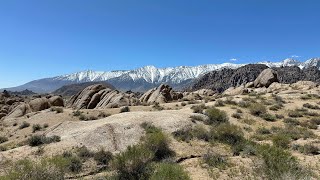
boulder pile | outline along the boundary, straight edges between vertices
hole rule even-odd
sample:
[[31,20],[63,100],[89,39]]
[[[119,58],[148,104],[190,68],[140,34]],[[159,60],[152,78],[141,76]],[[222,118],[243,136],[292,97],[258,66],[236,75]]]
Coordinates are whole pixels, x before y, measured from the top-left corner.
[[151,89],[145,93],[144,93],[140,99],[141,102],[144,103],[150,104],[157,103],[166,103],[174,100],[178,100],[183,98],[183,94],[178,92],[174,92],[172,88],[168,85],[161,84],[159,87]]

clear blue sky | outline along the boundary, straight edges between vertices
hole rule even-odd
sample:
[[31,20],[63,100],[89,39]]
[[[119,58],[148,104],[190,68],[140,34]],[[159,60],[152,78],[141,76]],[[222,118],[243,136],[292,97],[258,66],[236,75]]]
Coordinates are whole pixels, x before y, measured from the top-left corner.
[[101,70],[131,69],[147,65],[154,65],[160,67],[228,62],[232,59],[237,59],[236,63],[241,63],[265,60],[276,61],[295,55],[300,56],[300,60],[320,56],[320,0],[314,0],[84,0],[1,0],[0,8],[0,87],[19,85],[30,80],[89,69]]

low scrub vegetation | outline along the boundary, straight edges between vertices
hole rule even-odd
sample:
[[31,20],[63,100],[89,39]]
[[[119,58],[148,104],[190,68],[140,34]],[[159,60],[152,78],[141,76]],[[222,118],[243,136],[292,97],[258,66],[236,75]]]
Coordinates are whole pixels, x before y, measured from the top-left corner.
[[224,169],[226,168],[228,164],[228,160],[227,157],[221,155],[217,153],[211,152],[207,152],[209,153],[204,154],[203,159],[205,164],[206,164],[210,167],[216,167],[214,168]]
[[8,138],[4,136],[0,136],[0,144],[4,143],[4,142],[8,141]]
[[29,127],[30,125],[31,124],[25,121],[23,121],[23,122],[19,127],[19,129],[23,129]]
[[220,110],[216,108],[212,107],[212,108],[207,109],[205,113],[208,117],[208,121],[206,123],[210,125],[218,124],[228,122],[229,119],[226,113],[226,112]]
[[190,180],[190,178],[186,172],[180,165],[171,163],[159,163],[161,164],[157,164],[150,178],[150,180],[186,180]]
[[28,140],[29,145],[32,146],[37,146],[45,144],[48,144],[56,142],[60,142],[61,138],[59,136],[55,136],[47,137],[43,135],[33,135],[35,136],[31,136]]
[[124,106],[126,107],[122,107],[120,110],[120,113],[129,112],[130,112],[130,108],[128,106]]
[[265,106],[261,104],[257,103],[253,103],[255,104],[251,104],[249,108],[251,114],[255,116],[259,116],[266,113],[267,111]]
[[59,113],[63,113],[63,111],[64,111],[62,107],[52,107],[49,109],[53,112]]

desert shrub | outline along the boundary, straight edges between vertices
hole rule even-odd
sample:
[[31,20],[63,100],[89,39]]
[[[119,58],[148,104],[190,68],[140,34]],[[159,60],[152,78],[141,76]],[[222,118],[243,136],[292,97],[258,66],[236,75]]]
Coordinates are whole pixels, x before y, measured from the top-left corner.
[[309,116],[319,116],[319,113],[311,111],[307,111],[303,113],[304,115]]
[[299,165],[297,160],[291,154],[291,153],[281,148],[275,147],[276,146],[264,145],[260,145],[258,149],[258,153],[262,158],[264,162],[262,169],[269,179],[282,179],[286,175],[294,176],[293,180],[294,179],[298,179],[306,177],[307,174],[304,171]]
[[262,128],[258,128],[256,132],[259,134],[265,135],[270,134],[271,134],[271,133],[270,129],[264,128],[266,127],[260,127]]
[[188,142],[194,138],[200,139],[202,140],[209,141],[210,137],[209,138],[209,134],[207,130],[200,126],[195,126],[197,127],[193,128],[190,127],[178,130],[172,133],[174,137],[178,140]]
[[84,113],[78,110],[77,111],[73,111],[73,116],[76,116],[77,117],[81,115],[82,114]]
[[300,123],[297,119],[291,118],[285,118],[283,122],[287,124],[294,125],[299,125]]
[[225,106],[224,100],[223,102],[221,99],[219,99],[215,102],[215,106],[220,107]]
[[63,113],[63,111],[64,111],[62,107],[52,107],[49,109],[53,112],[59,113]]
[[313,99],[313,98],[318,99],[319,97],[319,95],[315,94],[306,94],[308,95],[304,95],[300,97],[302,100],[306,100]]
[[40,124],[34,124],[32,127],[32,132],[34,133],[38,131],[42,130],[42,128]]
[[95,161],[96,161],[98,165],[109,165],[109,164],[113,158],[113,154],[111,152],[107,151],[103,150],[105,149],[101,149],[97,152],[95,152],[93,156]]
[[214,140],[231,145],[235,145],[235,144],[239,143],[244,140],[243,133],[241,129],[238,126],[229,124],[230,123],[224,123],[212,128],[210,132],[210,137]]
[[234,101],[232,97],[227,97],[225,101],[223,102],[226,104],[233,105],[237,105],[237,102]]
[[245,156],[253,156],[257,154],[256,145],[253,141],[248,140],[244,140],[242,141],[240,142],[242,143],[237,143],[237,144],[231,147],[231,149],[233,153],[234,156],[237,156],[241,154]]
[[256,122],[255,121],[254,119],[244,118],[246,119],[242,119],[241,121],[246,124],[251,125],[252,125]]
[[228,162],[227,158],[219,154],[213,152],[209,152],[205,154],[204,154],[203,158],[204,162],[205,163],[209,166],[212,167],[224,169],[228,164]]
[[112,162],[112,165],[116,172],[119,179],[146,179],[150,176],[150,172],[148,168],[149,165],[154,157],[154,153],[145,147],[140,145],[136,145],[134,146],[129,146],[126,151],[123,152],[115,156]]
[[8,138],[4,136],[0,136],[0,144],[4,143],[4,142],[8,141]]
[[278,135],[274,135],[272,138],[273,145],[277,147],[286,149],[289,148],[290,141],[290,137],[286,136],[288,135],[282,134],[276,134]]
[[308,103],[304,103],[306,104],[303,104],[303,107],[311,109],[320,109],[320,107],[317,105],[313,105]]
[[56,135],[49,137],[47,137],[43,135],[33,135],[35,136],[31,136],[28,140],[29,147],[30,146],[37,146],[45,144],[49,144],[54,142],[58,142],[62,139],[58,136],[54,136]]
[[126,107],[122,107],[120,110],[120,113],[129,112],[130,112],[130,108],[128,106],[124,106]]
[[159,132],[148,133],[145,138],[144,143],[144,144],[150,151],[154,152],[154,160],[158,161],[160,160],[174,156],[175,153],[170,149],[169,144],[169,138],[161,131],[157,131]]
[[181,166],[177,164],[161,163],[155,167],[155,169],[150,178],[150,180],[171,180],[189,180],[190,178],[188,175]]
[[274,115],[267,113],[263,113],[265,114],[261,114],[260,117],[267,121],[273,122],[276,121],[276,117]]
[[31,124],[25,121],[19,126],[19,129],[23,129],[29,127],[30,125]]
[[202,105],[192,106],[191,108],[193,111],[193,113],[201,113],[202,114],[204,109],[206,109],[206,108],[205,104],[200,104]]
[[318,146],[313,146],[315,145],[308,143],[310,144],[306,144],[300,147],[299,146],[299,151],[304,154],[309,155],[316,155],[320,154],[320,148],[316,147]]
[[280,96],[273,94],[272,96],[275,101],[280,104],[286,103],[281,96]]
[[250,107],[251,103],[247,101],[241,100],[243,101],[238,102],[238,106],[243,108],[247,108]]
[[275,114],[275,117],[278,119],[283,119],[285,117],[283,115],[279,114]]
[[83,114],[81,114],[77,117],[79,117],[79,120],[83,121],[87,121],[87,117]]
[[181,106],[186,106],[187,105],[184,101],[183,103],[182,101]]
[[89,158],[93,156],[93,153],[85,146],[80,147],[77,151],[77,155],[81,158]]
[[67,158],[71,157],[72,155],[73,157],[73,153],[70,151],[64,151],[62,155],[62,157]]
[[249,108],[251,114],[255,116],[259,116],[266,113],[267,111],[265,106],[261,104],[257,103],[253,103],[255,104],[251,104]]
[[284,134],[291,138],[292,140],[296,140],[302,138],[304,139],[311,138],[315,137],[315,134],[311,131],[306,128],[296,126],[292,125],[287,125],[287,126],[279,131],[279,133]]
[[302,121],[301,123],[300,121],[300,126],[310,129],[317,129],[318,127],[318,125],[314,123],[313,123],[310,121]]
[[73,156],[69,158],[69,163],[68,168],[70,172],[77,173],[81,171],[82,169],[82,163],[80,158],[75,156]]
[[276,104],[272,106],[269,108],[269,109],[273,111],[277,111],[281,109],[282,109],[283,106],[280,104]]
[[228,118],[229,119],[225,111],[222,111],[216,108],[212,107],[212,108],[207,109],[205,113],[209,118],[207,122],[206,123],[210,125],[223,123],[228,122]]
[[210,138],[209,135],[208,131],[202,126],[198,125],[194,127],[192,131],[192,133],[193,137],[194,137],[200,140],[209,141]]
[[156,127],[150,123],[146,122],[145,122],[140,125],[140,126],[145,130],[147,134],[152,133],[160,132],[162,130]]
[[23,179],[42,180],[65,179],[64,178],[65,172],[55,164],[51,162],[47,161],[44,161],[36,162],[26,159],[22,160],[20,160],[15,163],[12,168],[11,168],[7,171],[5,176],[0,176],[0,179],[9,180],[14,180],[18,179],[25,180]]
[[295,118],[299,117],[303,117],[303,113],[302,115],[301,111],[289,111],[288,114],[289,117]]
[[242,115],[239,113],[233,113],[232,116],[233,118],[240,119],[242,118]]

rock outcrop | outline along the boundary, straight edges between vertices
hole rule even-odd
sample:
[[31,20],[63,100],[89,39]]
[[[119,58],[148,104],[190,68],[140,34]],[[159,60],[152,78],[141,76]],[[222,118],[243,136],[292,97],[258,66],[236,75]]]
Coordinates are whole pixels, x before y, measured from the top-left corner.
[[121,92],[117,90],[113,90],[105,87],[105,86],[101,84],[97,84],[95,85],[89,86],[82,91],[75,95],[71,98],[68,106],[77,109],[85,109],[112,108],[117,107],[134,105],[134,104],[138,103],[138,99],[134,97],[134,94],[130,94]]
[[32,111],[35,112],[44,110],[50,108],[49,100],[46,98],[38,98],[31,100],[29,103],[29,105]]
[[16,118],[21,117],[28,113],[32,112],[32,109],[31,109],[29,104],[24,102],[22,103],[15,108],[8,114],[7,118]]
[[49,98],[49,102],[51,106],[56,106],[63,107],[64,105],[64,101],[62,97],[60,96],[54,96]]
[[263,87],[264,87],[268,88],[273,82],[277,82],[279,81],[277,77],[277,73],[274,70],[270,69],[267,69],[263,70],[255,80],[254,83],[254,87],[258,88]]
[[161,84],[159,87],[151,89],[141,96],[140,101],[143,103],[153,104],[151,103],[166,103],[171,101],[176,100],[183,98],[183,94],[178,92],[174,92],[170,86],[168,85]]

